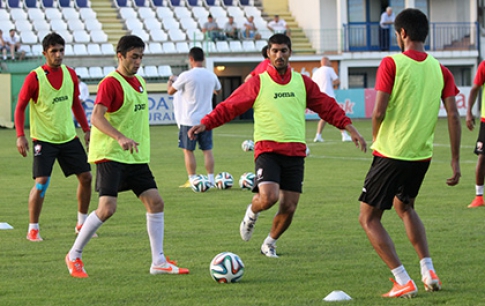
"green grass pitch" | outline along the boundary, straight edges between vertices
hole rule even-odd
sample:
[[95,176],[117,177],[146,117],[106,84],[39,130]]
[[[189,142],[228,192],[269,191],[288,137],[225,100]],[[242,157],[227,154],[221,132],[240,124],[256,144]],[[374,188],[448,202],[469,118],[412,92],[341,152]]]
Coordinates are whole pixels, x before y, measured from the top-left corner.
[[[466,209],[474,194],[474,173],[476,157],[472,152],[478,131],[469,132],[463,123],[461,159],[462,179],[457,187],[448,187],[445,179],[451,176],[449,143],[446,120],[440,119],[437,126],[434,157],[416,204],[417,210],[426,226],[430,248],[435,267],[443,283],[442,292],[426,293],[420,280],[418,258],[406,237],[403,226],[393,210],[385,213],[383,221],[395,243],[402,262],[419,287],[418,295],[414,300],[384,299],[379,296],[391,289],[391,273],[373,250],[358,222],[359,204],[357,199],[372,158],[371,152],[362,153],[351,143],[341,143],[338,129],[328,125],[323,132],[325,143],[312,143],[317,121],[308,121],[306,136],[311,153],[306,162],[304,190],[292,225],[277,243],[279,259],[266,258],[259,253],[260,245],[268,233],[277,206],[261,214],[250,242],[243,242],[239,236],[239,224],[253,194],[236,186],[242,172],[254,171],[252,152],[241,151],[242,140],[252,139],[253,124],[249,123],[231,123],[214,130],[216,173],[226,171],[234,175],[235,187],[229,190],[215,190],[196,195],[190,188],[179,188],[186,180],[183,154],[177,147],[177,126],[155,126],[151,128],[152,144],[151,167],[165,202],[165,253],[190,270],[189,276],[149,275],[151,257],[146,229],[145,208],[131,192],[120,193],[118,211],[98,232],[99,236],[86,246],[83,258],[89,279],[74,279],[68,273],[63,259],[75,239],[76,205],[75,192],[77,181],[74,177],[64,178],[57,164],[46,197],[40,223],[43,242],[33,243],[25,239],[28,223],[28,195],[33,183],[31,176],[32,156],[23,159],[16,151],[14,130],[0,129],[0,222],[8,222],[14,230],[0,230],[0,305],[269,305],[325,305],[324,297],[334,290],[343,290],[352,297],[352,301],[339,304],[367,305],[485,305],[485,295],[481,281],[485,271],[484,262],[485,208]],[[238,254],[247,268],[240,284],[218,284],[209,276],[209,263],[215,255],[225,250]],[[371,121],[355,120],[354,124],[371,144]],[[205,173],[201,151],[197,151],[198,173]],[[93,193],[90,211],[97,207],[97,194]]]

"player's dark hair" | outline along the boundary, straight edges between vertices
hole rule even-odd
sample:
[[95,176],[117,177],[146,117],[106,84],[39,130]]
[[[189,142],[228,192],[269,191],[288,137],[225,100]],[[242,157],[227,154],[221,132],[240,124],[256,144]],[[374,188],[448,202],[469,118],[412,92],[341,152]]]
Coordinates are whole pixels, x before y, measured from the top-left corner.
[[274,44],[286,44],[291,51],[291,41],[289,37],[287,35],[283,34],[275,34],[271,36],[268,41],[268,48],[272,48],[270,47]]
[[267,53],[268,49],[268,45],[266,45],[262,48],[261,52],[262,56],[266,59],[268,58],[268,54]]
[[428,35],[429,29],[429,24],[426,15],[417,9],[411,8],[407,8],[402,11],[396,16],[394,24],[395,29],[398,33],[403,29],[405,30],[411,41],[416,41],[424,43]]
[[199,47],[194,47],[190,49],[189,53],[189,57],[192,58],[193,58],[194,61],[200,62],[204,61],[204,54],[203,50]]
[[54,32],[48,34],[44,37],[42,42],[43,50],[43,51],[47,51],[48,50],[50,46],[54,46],[58,44],[64,46],[65,46],[65,40],[58,34]]
[[121,37],[117,44],[116,51],[117,53],[121,53],[125,58],[127,53],[127,52],[132,51],[131,50],[136,48],[140,48],[144,50],[145,46],[145,44],[141,38],[135,35],[128,35]]

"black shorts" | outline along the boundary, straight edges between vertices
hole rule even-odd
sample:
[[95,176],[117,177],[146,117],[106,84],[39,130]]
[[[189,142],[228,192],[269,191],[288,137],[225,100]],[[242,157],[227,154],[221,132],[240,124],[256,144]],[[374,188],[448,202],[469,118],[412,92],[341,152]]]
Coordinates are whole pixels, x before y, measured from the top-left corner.
[[480,126],[478,138],[476,144],[474,151],[474,153],[478,155],[481,154],[485,154],[485,124],[484,122],[480,122]]
[[408,203],[417,196],[420,188],[431,161],[405,161],[374,156],[374,159],[365,179],[363,190],[358,200],[381,210],[390,210],[393,204],[393,200],[395,196],[404,203]]
[[274,182],[279,184],[281,190],[291,191],[295,192],[302,193],[302,189],[304,174],[304,157],[293,157],[270,153],[263,153],[256,158],[255,165],[255,184],[252,192],[258,192],[259,190],[258,185],[263,182]]
[[144,191],[154,188],[158,188],[148,164],[127,164],[111,161],[109,161],[96,164],[97,169],[96,182],[96,190],[99,194],[99,196],[112,196],[117,197],[118,193],[122,191],[131,190],[135,193],[138,198]]
[[181,125],[179,131],[179,143],[178,147],[184,149],[191,151],[194,151],[198,142],[200,150],[211,150],[213,146],[212,135],[212,130],[203,132],[196,135],[196,139],[194,140],[189,139],[187,133],[191,126],[187,126]]
[[67,177],[73,174],[78,174],[91,171],[89,163],[87,161],[87,156],[83,146],[78,138],[76,138],[66,143],[60,144],[55,144],[37,140],[33,140],[33,178],[47,176],[51,176],[54,163],[56,159],[57,159],[64,174]]

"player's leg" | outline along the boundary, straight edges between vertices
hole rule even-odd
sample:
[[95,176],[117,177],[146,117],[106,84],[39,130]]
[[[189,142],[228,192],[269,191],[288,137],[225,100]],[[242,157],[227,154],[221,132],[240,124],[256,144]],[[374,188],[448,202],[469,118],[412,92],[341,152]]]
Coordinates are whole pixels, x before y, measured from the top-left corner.
[[213,154],[212,150],[213,146],[212,137],[212,131],[205,131],[198,135],[199,144],[199,148],[203,151],[205,169],[206,169],[209,181],[211,183],[211,187],[215,187],[214,171],[215,163]]
[[39,221],[46,193],[50,182],[50,178],[55,160],[58,153],[58,146],[40,141],[33,141],[33,176],[35,180],[34,185],[30,192],[28,201],[29,213],[29,226],[27,235],[27,239],[31,241],[43,241],[39,233]]
[[475,171],[476,189],[476,195],[474,199],[468,206],[468,208],[473,208],[478,207],[485,206],[485,203],[483,197],[484,188],[485,166],[485,148],[482,146],[485,141],[485,123],[480,122],[480,127],[478,136],[475,147],[474,152],[478,157]]
[[147,209],[146,220],[147,218],[147,230],[149,238],[152,257],[152,262],[150,268],[150,274],[189,274],[189,270],[185,268],[179,268],[175,262],[168,260],[165,255],[163,246],[164,244],[164,203],[157,189],[153,188],[143,192],[139,197]]
[[321,135],[324,128],[326,124],[326,121],[322,119],[320,119],[317,125],[316,135],[314,139],[314,142],[322,142],[324,141]]
[[81,142],[77,137],[75,139],[65,144],[59,145],[60,155],[59,153],[58,160],[59,164],[63,172],[66,177],[75,174],[78,180],[77,193],[76,191],[78,206],[77,204],[78,214],[77,223],[75,227],[75,232],[78,233],[87,217],[92,193],[92,179],[91,168],[87,161],[87,156]]
[[[196,160],[194,152],[196,147],[197,139],[193,140],[189,139],[187,133],[191,127],[187,126],[181,125],[179,129],[179,138],[178,147],[183,149],[184,155],[184,160],[187,173],[189,181],[196,175]],[[184,186],[185,188],[186,183],[180,187]],[[189,185],[186,187],[190,187],[190,183]]]

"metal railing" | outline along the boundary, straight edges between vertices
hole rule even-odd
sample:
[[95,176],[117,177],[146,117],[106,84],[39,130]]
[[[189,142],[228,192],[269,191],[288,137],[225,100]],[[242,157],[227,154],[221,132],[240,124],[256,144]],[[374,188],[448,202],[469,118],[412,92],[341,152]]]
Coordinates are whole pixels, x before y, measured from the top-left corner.
[[[330,53],[340,54],[343,52],[358,52],[379,51],[381,50],[379,42],[380,28],[378,22],[346,23],[343,28],[335,29],[309,29],[305,30],[305,34],[310,40],[317,53]],[[462,50],[478,50],[480,39],[478,23],[456,22],[444,23],[446,22],[430,23],[430,29],[426,44],[426,49],[431,51]],[[390,30],[389,39],[391,51],[398,51],[399,47],[397,46],[393,28]]]

